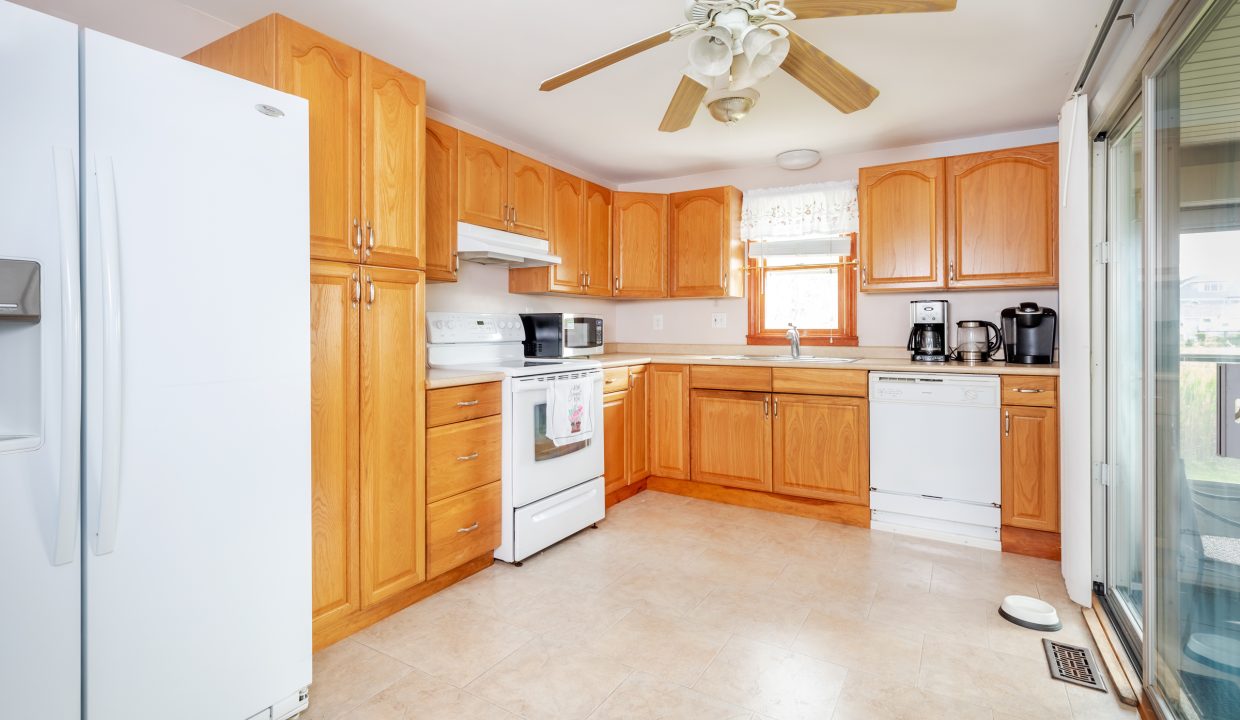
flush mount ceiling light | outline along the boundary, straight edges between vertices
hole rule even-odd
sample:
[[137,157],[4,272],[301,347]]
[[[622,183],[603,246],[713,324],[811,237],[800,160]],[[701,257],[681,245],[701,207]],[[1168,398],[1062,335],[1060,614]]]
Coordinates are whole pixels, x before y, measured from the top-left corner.
[[788,151],[781,153],[776,156],[776,164],[781,168],[787,170],[803,170],[811,168],[819,164],[821,158],[820,154],[817,150],[809,149],[798,149]]
[[878,95],[878,90],[785,26],[791,21],[844,16],[952,11],[956,8],[957,0],[682,0],[687,22],[591,61],[542,83],[540,90],[551,91],[635,55],[676,39],[691,37],[689,61],[659,129],[670,133],[689,127],[701,103],[706,105],[714,119],[733,124],[750,112],[757,100],[757,92],[746,92],[781,68],[844,114],[867,108]]

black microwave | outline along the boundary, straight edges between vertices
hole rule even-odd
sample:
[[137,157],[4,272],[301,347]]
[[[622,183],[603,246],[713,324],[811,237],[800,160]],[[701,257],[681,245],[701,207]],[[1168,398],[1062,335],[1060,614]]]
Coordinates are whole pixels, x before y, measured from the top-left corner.
[[599,316],[561,313],[536,313],[521,315],[525,333],[524,349],[526,357],[570,357],[602,354],[604,345],[603,318]]

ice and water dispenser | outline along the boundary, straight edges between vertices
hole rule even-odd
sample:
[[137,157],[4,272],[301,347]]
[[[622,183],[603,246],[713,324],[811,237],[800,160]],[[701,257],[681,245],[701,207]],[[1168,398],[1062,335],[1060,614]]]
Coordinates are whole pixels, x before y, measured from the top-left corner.
[[40,266],[37,262],[0,258],[0,452],[19,449],[38,442],[41,431],[42,349],[40,318]]

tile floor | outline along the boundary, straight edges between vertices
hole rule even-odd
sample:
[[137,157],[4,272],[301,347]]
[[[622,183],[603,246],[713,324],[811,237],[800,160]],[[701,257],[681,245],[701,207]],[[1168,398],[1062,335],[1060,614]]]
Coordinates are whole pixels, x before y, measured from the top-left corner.
[[1107,695],[1049,679],[1038,633],[1010,625],[995,612],[1001,597],[1014,593],[1039,596],[1060,608],[1065,627],[1057,636],[1071,643],[1092,645],[1080,612],[1065,596],[1057,564],[647,491],[611,509],[606,521],[527,561],[523,568],[496,565],[316,654],[308,720],[803,720],[1060,720],[1136,720],[1136,714]]

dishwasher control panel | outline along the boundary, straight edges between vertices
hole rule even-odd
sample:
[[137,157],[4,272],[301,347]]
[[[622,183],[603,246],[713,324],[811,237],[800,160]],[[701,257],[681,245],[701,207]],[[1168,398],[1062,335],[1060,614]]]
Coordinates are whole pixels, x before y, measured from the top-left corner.
[[982,407],[998,407],[1000,403],[1000,388],[998,376],[992,375],[888,373],[870,373],[870,398],[872,402],[894,402],[963,405]]

